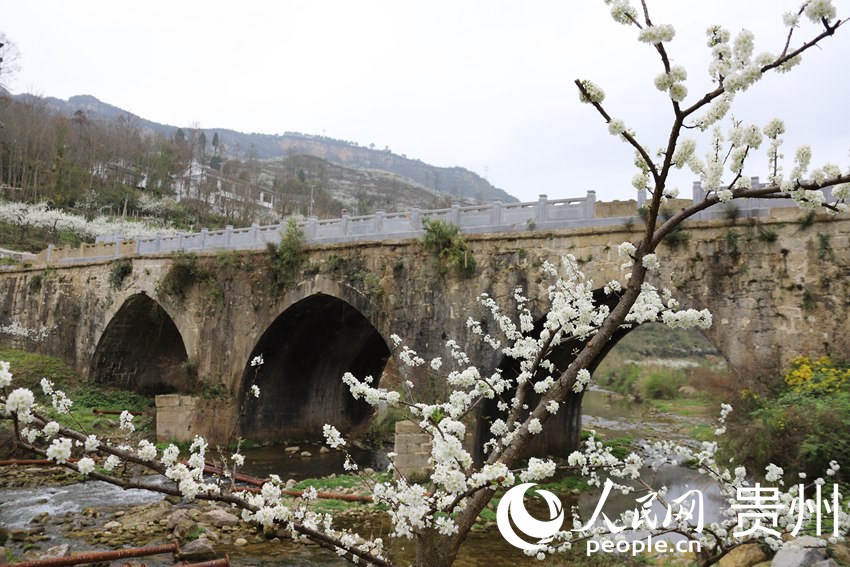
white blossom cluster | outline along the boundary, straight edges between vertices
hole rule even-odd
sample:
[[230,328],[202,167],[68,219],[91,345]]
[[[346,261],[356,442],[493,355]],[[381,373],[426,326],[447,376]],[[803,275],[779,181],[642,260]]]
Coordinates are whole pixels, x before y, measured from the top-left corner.
[[43,325],[37,328],[31,328],[25,327],[18,319],[14,319],[5,325],[0,325],[0,334],[4,334],[29,340],[35,342],[41,342],[45,340],[52,329]]
[[174,235],[180,232],[171,228],[149,222],[134,222],[123,219],[115,219],[101,216],[90,221],[83,217],[57,209],[50,208],[47,203],[30,204],[19,202],[0,203],[0,222],[6,223],[16,226],[29,226],[42,229],[71,232],[81,238],[93,239],[99,236],[117,235],[127,239],[135,237],[149,237],[159,235]]

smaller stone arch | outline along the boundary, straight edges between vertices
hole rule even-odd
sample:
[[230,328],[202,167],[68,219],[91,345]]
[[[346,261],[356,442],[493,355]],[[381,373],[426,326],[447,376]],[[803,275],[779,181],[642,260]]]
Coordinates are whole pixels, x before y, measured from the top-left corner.
[[[342,380],[343,373],[350,372],[361,379],[371,375],[376,386],[391,354],[381,333],[365,315],[348,301],[326,292],[307,294],[290,305],[273,321],[258,340],[246,364],[240,396],[242,411],[239,419],[242,436],[258,440],[308,439],[321,438],[322,426],[328,422],[344,433],[364,424],[372,415],[373,409],[362,400],[355,400]],[[263,355],[264,365],[252,368],[250,361],[258,355]],[[260,388],[261,396],[254,400],[249,390],[253,383]]]
[[171,317],[160,304],[144,293],[137,293],[127,298],[108,323],[97,344],[89,366],[89,378],[94,382],[131,390],[147,395],[165,394],[179,392],[191,392],[195,387],[195,378],[181,334]]
[[[528,448],[526,456],[535,456],[559,454],[577,449],[580,441],[583,393],[572,394],[562,403],[558,412],[547,420],[543,433],[534,437]],[[475,429],[476,447],[480,448],[490,437],[489,429],[491,421],[501,415],[496,406],[496,400],[488,400],[481,408]],[[549,357],[557,369],[564,371],[575,359],[578,353],[584,346],[586,341],[575,339],[560,344]],[[592,374],[609,353],[625,337],[637,327],[629,327],[616,330],[593,365],[587,369]],[[519,373],[519,365],[517,360],[503,356],[498,367],[504,376],[515,378]],[[594,299],[597,304],[607,304],[612,309],[616,303],[616,297],[608,297],[601,288],[594,290]],[[728,363],[726,357],[716,344],[713,335],[699,330],[705,338]],[[544,315],[536,319],[534,332],[536,336],[543,330]],[[529,406],[533,408],[539,398],[533,392]],[[484,454],[479,452],[476,457],[483,460]]]

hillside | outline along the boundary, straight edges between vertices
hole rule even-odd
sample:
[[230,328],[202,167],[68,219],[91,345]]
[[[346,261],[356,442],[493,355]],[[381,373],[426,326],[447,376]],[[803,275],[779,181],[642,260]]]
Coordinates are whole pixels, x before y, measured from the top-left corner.
[[[472,204],[474,199],[438,192],[414,183],[408,178],[380,169],[344,167],[330,162],[324,158],[302,154],[294,154],[288,157],[263,161],[259,183],[272,187],[277,179],[279,192],[291,199],[308,201],[311,187],[322,187],[321,194],[313,193],[314,201],[323,208],[328,208],[327,204],[319,203],[318,199],[330,199],[354,215],[372,213],[379,209],[388,212],[404,211],[416,207],[424,209],[447,207],[454,201],[463,204]],[[300,208],[297,212],[305,213]]]
[[[209,144],[217,132],[221,144],[228,156],[242,159],[277,160],[295,155],[308,155],[322,158],[332,164],[352,168],[386,172],[393,175],[387,178],[393,180],[390,184],[401,183],[401,177],[435,195],[446,194],[460,201],[491,202],[497,200],[505,202],[517,202],[516,198],[501,189],[495,187],[478,175],[462,167],[439,167],[392,153],[389,149],[378,150],[351,142],[290,132],[278,135],[239,132],[223,128],[201,128],[197,133],[203,132]],[[99,100],[91,95],[78,95],[65,100],[49,97],[43,99],[45,103],[55,110],[69,117],[81,109],[91,119],[113,120],[128,116],[138,127],[170,137],[174,136],[179,127],[151,121]],[[33,95],[16,95],[17,100],[31,99]],[[377,180],[375,173],[362,175]],[[340,201],[347,202],[352,200],[349,196]],[[353,179],[357,175],[347,175]]]

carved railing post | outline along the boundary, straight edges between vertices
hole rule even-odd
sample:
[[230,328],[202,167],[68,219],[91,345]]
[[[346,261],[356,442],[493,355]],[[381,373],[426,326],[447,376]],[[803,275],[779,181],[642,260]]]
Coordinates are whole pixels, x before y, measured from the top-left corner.
[[547,213],[546,209],[548,205],[547,202],[547,194],[540,194],[538,202],[536,223],[544,223],[547,219]]
[[596,194],[595,190],[588,190],[586,198],[584,202],[583,213],[583,217],[586,219],[591,219],[595,218],[595,210]]

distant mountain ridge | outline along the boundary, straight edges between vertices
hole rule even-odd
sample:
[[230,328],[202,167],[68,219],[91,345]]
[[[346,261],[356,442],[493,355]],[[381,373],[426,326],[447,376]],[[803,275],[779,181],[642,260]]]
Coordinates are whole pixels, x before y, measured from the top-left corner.
[[[389,149],[380,150],[350,142],[325,137],[289,132],[277,135],[239,132],[224,128],[200,128],[210,141],[216,132],[228,154],[245,158],[250,154],[259,159],[267,160],[298,155],[308,155],[322,158],[333,164],[353,168],[385,171],[403,177],[428,190],[457,197],[463,201],[492,202],[498,200],[505,202],[518,202],[516,198],[501,189],[495,187],[482,177],[462,167],[439,167],[392,153]],[[91,95],[77,95],[64,100],[53,97],[43,97],[44,101],[59,112],[70,117],[80,109],[92,118],[111,119],[129,115],[143,128],[169,136],[174,136],[179,127],[154,122],[104,102]],[[16,95],[16,98],[23,99],[34,95]]]

